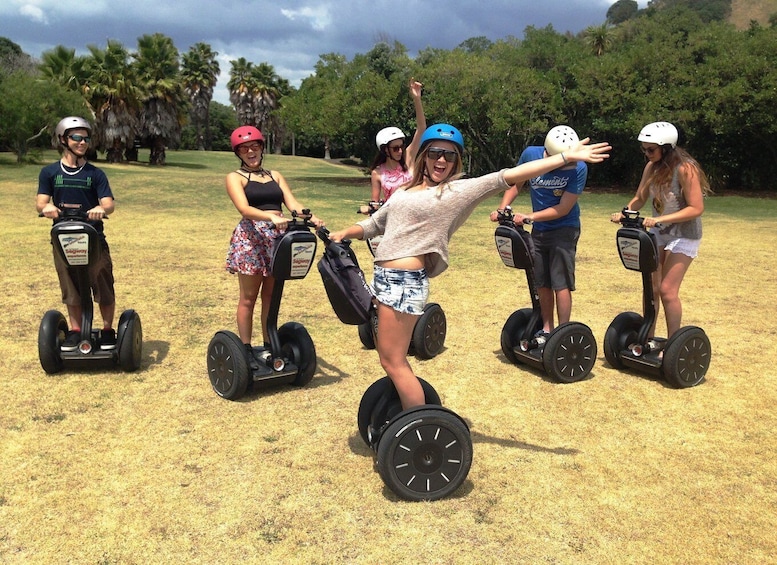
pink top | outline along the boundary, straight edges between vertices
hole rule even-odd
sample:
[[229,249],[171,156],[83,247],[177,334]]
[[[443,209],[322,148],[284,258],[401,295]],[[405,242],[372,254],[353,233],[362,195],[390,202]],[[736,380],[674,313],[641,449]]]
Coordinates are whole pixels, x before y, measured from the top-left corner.
[[400,165],[390,170],[385,168],[385,165],[380,165],[379,169],[383,194],[383,201],[388,200],[390,196],[394,193],[396,189],[410,181],[412,177],[412,172],[403,170]]

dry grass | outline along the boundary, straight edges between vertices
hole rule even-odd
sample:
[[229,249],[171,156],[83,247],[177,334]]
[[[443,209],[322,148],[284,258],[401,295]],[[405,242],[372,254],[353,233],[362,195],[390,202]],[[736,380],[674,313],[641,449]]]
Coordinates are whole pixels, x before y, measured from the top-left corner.
[[[44,310],[61,307],[48,245],[48,223],[31,213],[38,167],[15,168],[2,161],[0,204],[4,245],[0,249],[5,297],[0,300],[0,361],[4,382],[0,396],[0,561],[9,563],[763,563],[774,559],[777,497],[776,374],[771,356],[777,334],[773,298],[777,293],[774,223],[777,201],[719,197],[708,200],[704,244],[684,286],[685,323],[703,326],[713,343],[713,362],[706,382],[690,390],[675,390],[658,381],[608,368],[600,341],[615,314],[641,308],[637,276],[619,265],[608,215],[628,198],[614,194],[586,194],[573,319],[590,324],[599,344],[599,359],[588,381],[558,385],[535,371],[507,364],[499,348],[500,329],[511,311],[529,304],[523,273],[503,267],[493,246],[493,228],[485,214],[497,201],[485,203],[453,239],[451,269],[432,283],[432,299],[443,306],[450,324],[444,352],[434,360],[414,361],[415,370],[437,388],[445,404],[470,422],[475,457],[467,481],[453,496],[433,503],[402,503],[383,485],[355,428],[356,410],[363,391],[381,374],[375,351],[363,351],[354,327],[340,324],[328,304],[317,272],[288,284],[280,318],[304,323],[316,344],[319,368],[310,386],[300,389],[282,387],[252,393],[238,402],[223,401],[212,392],[205,372],[205,350],[216,329],[234,329],[237,282],[221,269],[228,239],[237,218],[223,191],[223,176],[235,162],[230,155],[171,153],[167,168],[104,165],[117,195],[117,211],[106,226],[116,265],[118,309],[135,308],[141,316],[145,336],[142,369],[136,373],[90,368],[48,376],[39,368],[36,345],[37,328]],[[270,156],[270,164],[286,173],[299,197],[335,228],[356,220],[355,207],[368,193],[366,178],[353,170],[312,160]],[[355,244],[369,274],[367,247]]]

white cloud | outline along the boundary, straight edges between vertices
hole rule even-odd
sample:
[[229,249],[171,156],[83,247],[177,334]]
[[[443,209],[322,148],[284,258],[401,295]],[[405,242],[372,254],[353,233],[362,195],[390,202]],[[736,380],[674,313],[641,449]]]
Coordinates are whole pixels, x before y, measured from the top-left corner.
[[34,21],[41,24],[48,25],[48,21],[43,11],[40,7],[33,5],[27,4],[20,7],[19,11],[21,15]]
[[309,19],[314,30],[322,31],[331,25],[332,21],[328,5],[316,7],[306,7],[297,10],[281,9],[281,13],[289,19],[293,21],[299,19]]

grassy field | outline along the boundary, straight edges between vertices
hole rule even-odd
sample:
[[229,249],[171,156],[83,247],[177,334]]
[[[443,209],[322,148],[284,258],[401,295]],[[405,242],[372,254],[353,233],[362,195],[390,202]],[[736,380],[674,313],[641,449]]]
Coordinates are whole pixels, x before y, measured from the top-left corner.
[[[777,374],[770,356],[777,338],[777,271],[775,267],[777,200],[729,196],[708,198],[702,248],[683,286],[684,324],[703,326],[712,343],[713,359],[706,381],[692,389],[676,390],[659,381],[608,367],[601,342],[610,321],[621,311],[641,309],[639,277],[619,264],[609,214],[627,203],[628,195],[590,189],[582,198],[584,228],[579,248],[573,319],[590,325],[599,345],[599,358],[588,380],[562,386],[541,374],[506,362],[499,345],[501,327],[512,311],[530,304],[523,273],[501,265],[487,213],[497,205],[497,197],[483,204],[452,240],[450,270],[432,281],[432,300],[441,304],[449,320],[445,351],[431,361],[412,360],[416,372],[434,385],[445,404],[470,423],[475,457],[468,478],[454,495],[433,503],[400,502],[383,484],[356,429],[356,411],[363,392],[381,374],[376,352],[363,349],[354,328],[336,320],[315,268],[304,281],[289,281],[279,320],[304,323],[317,347],[318,369],[310,386],[258,390],[233,403],[213,394],[204,366],[207,344],[218,329],[233,330],[238,281],[222,269],[229,237],[238,217],[224,190],[224,175],[237,164],[231,154],[170,152],[165,168],[98,163],[108,173],[118,204],[106,228],[116,268],[118,311],[133,307],[141,316],[144,333],[143,363],[138,372],[90,368],[47,376],[38,365],[37,328],[46,309],[62,309],[48,241],[49,222],[36,217],[33,205],[39,165],[16,166],[10,156],[0,154],[0,259],[4,292],[0,302],[0,562],[13,564],[280,563],[474,563],[699,563],[764,563],[774,560],[777,498]],[[356,207],[369,197],[368,180],[360,171],[314,159],[269,156],[266,161],[288,178],[298,198],[335,229],[357,220]],[[354,244],[368,277],[371,270],[366,244]],[[521,194],[515,208],[526,209],[529,197]]]

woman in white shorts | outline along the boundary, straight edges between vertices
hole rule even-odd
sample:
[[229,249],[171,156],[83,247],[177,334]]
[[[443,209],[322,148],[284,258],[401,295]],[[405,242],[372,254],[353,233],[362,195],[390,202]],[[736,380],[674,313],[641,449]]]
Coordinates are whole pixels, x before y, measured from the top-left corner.
[[[697,255],[702,235],[701,216],[704,210],[703,196],[711,192],[708,179],[698,162],[683,149],[677,146],[678,132],[673,124],[666,122],[655,122],[645,126],[637,137],[647,160],[636,194],[626,207],[631,210],[640,210],[648,200],[652,200],[653,216],[645,219],[643,224],[655,234],[659,255],[659,267],[653,277],[654,293],[660,296],[664,309],[667,328],[667,337],[671,337],[681,326],[682,306],[679,296],[680,286],[691,263]],[[620,222],[622,215],[619,211],[611,216],[613,222]],[[651,338],[656,328],[651,328]]]

